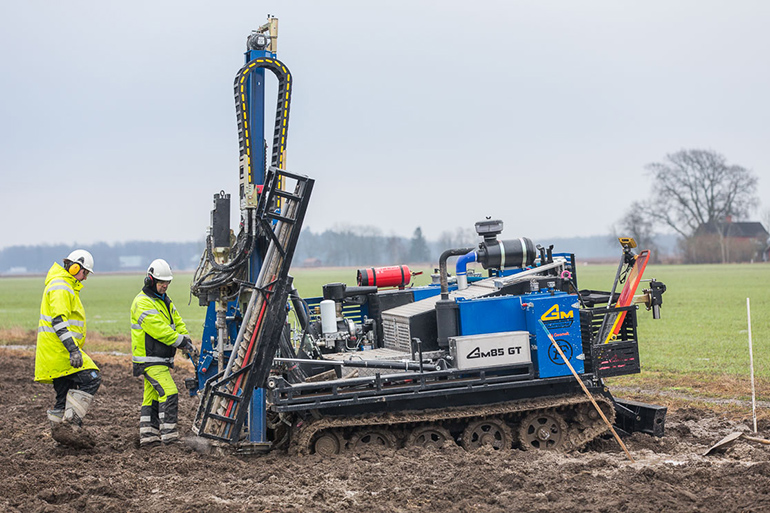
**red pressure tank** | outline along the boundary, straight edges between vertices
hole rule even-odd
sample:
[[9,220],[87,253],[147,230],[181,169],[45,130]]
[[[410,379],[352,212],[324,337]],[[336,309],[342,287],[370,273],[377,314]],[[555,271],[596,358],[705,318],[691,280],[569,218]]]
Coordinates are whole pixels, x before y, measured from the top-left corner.
[[405,287],[410,283],[411,277],[411,273],[407,265],[401,265],[399,266],[394,266],[374,268],[361,269],[357,271],[357,282],[358,286],[375,286],[379,288],[388,287]]

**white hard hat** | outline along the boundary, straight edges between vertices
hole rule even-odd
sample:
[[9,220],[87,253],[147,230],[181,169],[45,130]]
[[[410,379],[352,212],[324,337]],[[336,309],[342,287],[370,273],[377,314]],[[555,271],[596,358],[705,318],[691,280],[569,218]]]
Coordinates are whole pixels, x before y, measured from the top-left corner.
[[89,251],[78,249],[71,252],[64,260],[70,262],[79,264],[83,268],[89,272],[93,274],[94,260]]
[[171,281],[173,277],[170,265],[166,261],[162,259],[155,259],[150,265],[147,272],[151,276],[157,280],[164,281]]

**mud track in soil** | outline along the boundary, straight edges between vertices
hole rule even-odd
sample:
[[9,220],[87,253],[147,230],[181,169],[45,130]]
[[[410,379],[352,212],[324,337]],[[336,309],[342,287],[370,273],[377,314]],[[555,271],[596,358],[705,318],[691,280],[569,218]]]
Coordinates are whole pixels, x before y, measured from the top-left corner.
[[[668,411],[667,435],[661,439],[636,434],[624,439],[636,462],[631,464],[612,439],[598,440],[582,452],[559,454],[517,451],[497,452],[485,449],[469,453],[455,446],[435,450],[409,449],[342,455],[324,459],[317,456],[293,457],[281,452],[249,457],[194,452],[185,445],[142,450],[137,447],[141,382],[132,377],[127,357],[95,355],[105,379],[86,422],[97,442],[93,449],[80,451],[61,447],[52,439],[44,411],[53,404],[53,387],[33,383],[33,352],[0,349],[4,372],[0,387],[0,404],[5,419],[0,425],[0,505],[5,511],[44,512],[106,511],[189,512],[291,511],[312,512],[362,511],[375,512],[412,511],[639,511],[770,511],[770,447],[741,440],[721,454],[705,457],[701,455],[724,435],[737,430],[748,431],[749,421],[732,420],[711,410],[685,407]],[[185,396],[180,397],[181,430],[188,435],[197,402]],[[173,371],[178,385],[193,374],[189,366]],[[761,421],[759,436],[770,439],[770,421]]]

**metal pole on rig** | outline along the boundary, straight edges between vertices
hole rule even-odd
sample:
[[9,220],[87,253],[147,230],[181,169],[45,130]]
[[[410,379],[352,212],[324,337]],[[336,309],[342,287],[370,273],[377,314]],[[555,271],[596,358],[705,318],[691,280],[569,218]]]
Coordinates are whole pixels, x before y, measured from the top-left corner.
[[755,389],[754,368],[753,353],[752,336],[751,323],[750,302],[750,298],[747,298],[747,310],[748,332],[749,353],[750,359],[751,390],[752,398],[753,433],[757,433],[756,403],[755,398]]

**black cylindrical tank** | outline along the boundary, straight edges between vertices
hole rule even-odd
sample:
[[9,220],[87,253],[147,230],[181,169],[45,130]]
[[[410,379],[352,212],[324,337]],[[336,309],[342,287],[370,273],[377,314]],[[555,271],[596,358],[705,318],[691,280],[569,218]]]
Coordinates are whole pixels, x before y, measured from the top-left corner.
[[525,267],[532,264],[536,258],[536,251],[534,243],[529,238],[521,238],[517,239],[500,241],[494,240],[484,240],[479,246],[477,253],[477,259],[485,269],[493,268],[498,269]]

